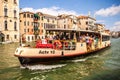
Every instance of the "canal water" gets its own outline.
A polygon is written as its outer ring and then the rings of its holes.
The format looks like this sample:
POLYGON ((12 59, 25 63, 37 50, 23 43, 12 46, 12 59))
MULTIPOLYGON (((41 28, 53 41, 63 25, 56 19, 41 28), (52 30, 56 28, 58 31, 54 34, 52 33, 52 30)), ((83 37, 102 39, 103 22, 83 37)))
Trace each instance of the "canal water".
POLYGON ((112 39, 111 41, 112 43, 110 48, 106 49, 91 55, 87 56, 82 56, 73 60, 63 61, 56 63, 58 64, 45 65, 41 64, 31 65, 27 65, 27 69, 23 67, 21 67, 19 63, 17 58, 15 56, 14 58, 14 53, 15 49, 20 45, 18 43, 14 43, 10 44, 0 45, 0 80, 120 80, 120 38, 116 39, 112 39))

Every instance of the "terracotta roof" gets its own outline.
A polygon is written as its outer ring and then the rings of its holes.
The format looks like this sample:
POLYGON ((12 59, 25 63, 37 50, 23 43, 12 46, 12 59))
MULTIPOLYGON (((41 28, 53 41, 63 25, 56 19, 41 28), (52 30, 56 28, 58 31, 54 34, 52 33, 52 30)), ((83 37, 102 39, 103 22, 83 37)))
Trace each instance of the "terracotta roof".
POLYGON ((89 16, 78 16, 78 19, 86 19, 90 18, 94 20, 96 20, 96 19, 89 16))
POLYGON ((35 13, 27 11, 25 12, 20 12, 20 14, 28 13, 33 14, 35 13))
POLYGON ((99 23, 95 23, 95 25, 97 25, 104 26, 104 25, 99 23))
MULTIPOLYGON (((59 19, 72 18, 69 16, 73 16, 75 15, 71 15, 63 14, 62 15, 58 15, 59 19)), ((75 16, 75 17, 76 17, 77 16, 75 16)))
POLYGON ((56 18, 56 16, 47 14, 43 14, 44 16, 56 18))

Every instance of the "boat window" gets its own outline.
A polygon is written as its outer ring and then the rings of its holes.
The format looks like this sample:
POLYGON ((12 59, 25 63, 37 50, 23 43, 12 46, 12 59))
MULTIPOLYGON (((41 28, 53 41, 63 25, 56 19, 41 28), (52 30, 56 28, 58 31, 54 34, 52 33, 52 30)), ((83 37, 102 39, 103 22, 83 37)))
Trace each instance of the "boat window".
POLYGON ((102 36, 102 41, 106 41, 110 40, 110 36, 102 36))

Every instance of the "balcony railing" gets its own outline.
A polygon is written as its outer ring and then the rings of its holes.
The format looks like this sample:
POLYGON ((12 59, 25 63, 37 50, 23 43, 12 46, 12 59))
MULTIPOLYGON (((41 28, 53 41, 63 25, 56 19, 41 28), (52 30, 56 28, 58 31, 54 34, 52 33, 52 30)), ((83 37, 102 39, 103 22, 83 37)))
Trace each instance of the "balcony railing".
POLYGON ((14 17, 14 19, 17 19, 17 17, 14 17))
POLYGON ((3 17, 8 18, 8 16, 6 15, 3 17))

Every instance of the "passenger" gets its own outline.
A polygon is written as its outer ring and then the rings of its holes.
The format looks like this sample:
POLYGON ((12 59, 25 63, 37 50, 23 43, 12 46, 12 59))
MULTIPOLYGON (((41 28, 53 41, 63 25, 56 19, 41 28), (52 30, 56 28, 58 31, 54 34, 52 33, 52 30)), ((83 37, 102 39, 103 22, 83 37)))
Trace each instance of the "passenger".
POLYGON ((49 38, 49 43, 52 43, 53 39, 53 36, 51 34, 49 38))
POLYGON ((89 49, 92 50, 92 45, 93 41, 92 34, 89 39, 89 49))
POLYGON ((86 38, 84 34, 82 37, 82 42, 86 42, 86 38))
POLYGON ((83 36, 80 36, 79 39, 80 42, 82 42, 82 40, 83 36))
POLYGON ((54 48, 57 49, 61 49, 62 48, 62 44, 59 39, 56 39, 54 42, 54 48))
POLYGON ((42 44, 47 44, 47 40, 43 37, 42 38, 42 44))
POLYGON ((96 35, 94 42, 95 40, 95 48, 98 48, 98 37, 96 35))
POLYGON ((71 51, 73 47, 72 42, 70 39, 69 44, 69 48, 71 51))
POLYGON ((89 50, 89 38, 90 38, 88 34, 87 34, 85 38, 86 40, 86 44, 88 52, 89 50))
POLYGON ((42 41, 41 40, 37 40, 36 43, 36 48, 41 48, 42 41))

